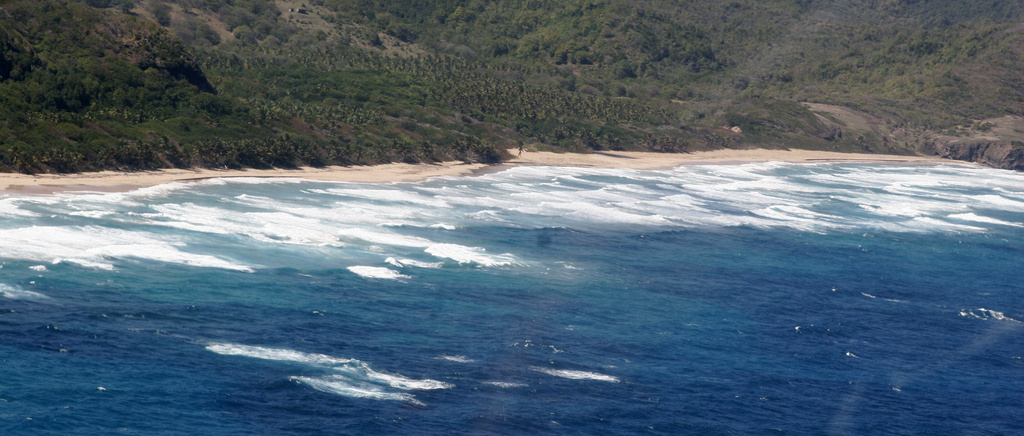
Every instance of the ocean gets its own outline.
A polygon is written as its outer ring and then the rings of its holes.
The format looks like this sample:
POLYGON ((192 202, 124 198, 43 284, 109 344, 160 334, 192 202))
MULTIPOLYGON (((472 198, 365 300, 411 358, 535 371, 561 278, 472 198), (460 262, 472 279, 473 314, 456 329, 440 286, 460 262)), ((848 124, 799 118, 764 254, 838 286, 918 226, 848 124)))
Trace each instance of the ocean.
POLYGON ((961 164, 763 163, 683 166, 664 170, 516 167, 473 177, 437 178, 415 183, 363 184, 251 178, 221 179, 163 185, 124 192, 0 193, 0 435, 174 434, 193 435, 427 434, 866 434, 1024 434, 1024 174, 961 164))

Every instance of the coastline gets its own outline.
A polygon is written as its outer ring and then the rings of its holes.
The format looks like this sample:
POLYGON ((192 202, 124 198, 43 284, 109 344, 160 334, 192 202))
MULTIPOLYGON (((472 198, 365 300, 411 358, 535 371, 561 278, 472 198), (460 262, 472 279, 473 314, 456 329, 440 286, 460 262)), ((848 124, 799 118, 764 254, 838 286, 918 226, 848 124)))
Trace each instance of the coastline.
POLYGON ((187 182, 213 178, 255 177, 268 178, 301 178, 310 180, 374 183, 417 181, 440 176, 464 176, 504 169, 516 166, 561 166, 640 169, 662 169, 685 165, 754 163, 776 161, 796 163, 831 162, 924 163, 969 163, 934 157, 847 153, 805 150, 769 150, 765 149, 737 150, 725 149, 690 153, 617 152, 597 152, 588 154, 527 151, 517 158, 498 164, 452 162, 414 164, 396 163, 371 166, 333 166, 321 168, 220 170, 216 169, 170 169, 130 172, 107 171, 69 174, 42 174, 30 175, 11 173, 0 173, 0 191, 11 193, 44 194, 72 191, 129 191, 137 188, 179 182, 187 182))

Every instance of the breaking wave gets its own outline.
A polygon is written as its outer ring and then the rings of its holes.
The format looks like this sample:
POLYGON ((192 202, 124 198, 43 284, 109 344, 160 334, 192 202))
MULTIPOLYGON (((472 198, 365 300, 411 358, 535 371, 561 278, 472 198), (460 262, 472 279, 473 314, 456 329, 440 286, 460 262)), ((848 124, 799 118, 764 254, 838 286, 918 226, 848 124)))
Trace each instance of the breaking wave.
POLYGON ((497 387, 506 389, 511 388, 523 387, 527 387, 529 385, 522 383, 507 382, 493 381, 487 381, 482 384, 495 386, 497 387))
POLYGON ((620 380, 616 377, 599 373, 575 370, 563 370, 539 367, 530 367, 530 370, 562 378, 578 380, 591 380, 611 382, 619 382, 620 380))
POLYGON ((361 398, 418 402, 413 395, 407 392, 397 392, 392 389, 403 391, 449 389, 455 385, 431 379, 415 379, 374 369, 368 363, 355 359, 340 358, 322 354, 308 353, 293 350, 225 343, 210 343, 205 348, 217 354, 302 364, 329 374, 323 375, 302 375, 290 376, 289 379, 305 384, 321 391, 354 398, 361 398))
POLYGON ((31 226, 14 229, 0 229, 0 257, 50 263, 65 262, 87 267, 109 270, 115 269, 113 260, 120 258, 136 258, 199 267, 217 268, 249 272, 254 272, 253 268, 210 255, 189 253, 180 249, 184 244, 164 240, 147 233, 93 226, 58 227, 54 226, 31 226))
POLYGON ((0 297, 11 299, 18 299, 42 301, 51 300, 51 298, 43 294, 22 289, 21 288, 4 284, 0 284, 0 297))
POLYGON ((476 361, 474 360, 462 355, 443 355, 436 358, 436 359, 449 361, 459 363, 472 363, 476 361))
POLYGON ((516 263, 515 257, 509 253, 496 255, 486 253, 486 249, 478 247, 468 247, 455 244, 436 244, 426 248, 426 252, 436 257, 450 259, 462 264, 474 264, 485 267, 496 266, 511 265, 516 263))
POLYGON ((1018 320, 1007 316, 1002 312, 982 308, 977 309, 964 309, 959 312, 959 316, 971 318, 975 319, 1003 321, 1017 323, 1022 323, 1018 320))
MULTIPOLYGON (((769 164, 684 166, 669 170, 650 171, 589 168, 519 167, 475 177, 440 178, 414 184, 345 184, 277 179, 215 179, 192 183, 176 183, 121 193, 71 193, 49 196, 8 195, 0 200, 0 259, 17 259, 44 264, 63 263, 111 271, 129 259, 145 259, 188 266, 254 272, 256 268, 273 267, 276 253, 315 252, 327 268, 337 265, 373 265, 382 261, 393 268, 436 268, 449 264, 486 268, 531 264, 514 253, 458 238, 465 233, 450 230, 480 227, 605 229, 664 229, 706 227, 748 227, 820 233, 847 232, 983 233, 1024 226, 1024 174, 961 165, 769 164), (223 250, 191 246, 193 240, 207 240, 213 235, 232 246, 223 250), (427 254, 440 262, 421 260, 427 254)), ((396 279, 409 277, 385 266, 353 266, 348 270, 365 278, 396 279)))
POLYGON ((351 266, 347 268, 351 272, 361 277, 368 278, 397 280, 398 279, 410 278, 410 276, 404 275, 396 271, 384 267, 362 266, 351 266))

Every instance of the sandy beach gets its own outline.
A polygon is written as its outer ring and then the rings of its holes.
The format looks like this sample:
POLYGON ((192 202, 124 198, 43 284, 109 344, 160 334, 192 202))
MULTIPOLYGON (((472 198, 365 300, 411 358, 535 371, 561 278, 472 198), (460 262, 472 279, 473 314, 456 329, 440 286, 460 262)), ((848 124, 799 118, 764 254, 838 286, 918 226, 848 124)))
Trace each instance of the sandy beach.
POLYGON ((643 152, 603 152, 587 154, 528 151, 510 161, 495 165, 448 162, 432 164, 416 164, 394 163, 385 165, 263 170, 257 169, 231 170, 203 169, 170 169, 151 171, 125 172, 110 171, 70 174, 41 174, 31 175, 8 173, 0 173, 0 190, 40 194, 68 191, 125 191, 141 187, 214 178, 237 177, 281 177, 328 181, 367 182, 389 182, 414 181, 441 176, 461 176, 518 166, 561 166, 648 169, 670 168, 690 164, 724 164, 777 161, 788 162, 882 162, 907 163, 954 162, 936 157, 929 157, 844 153, 802 150, 755 150, 721 150, 674 154, 643 152))

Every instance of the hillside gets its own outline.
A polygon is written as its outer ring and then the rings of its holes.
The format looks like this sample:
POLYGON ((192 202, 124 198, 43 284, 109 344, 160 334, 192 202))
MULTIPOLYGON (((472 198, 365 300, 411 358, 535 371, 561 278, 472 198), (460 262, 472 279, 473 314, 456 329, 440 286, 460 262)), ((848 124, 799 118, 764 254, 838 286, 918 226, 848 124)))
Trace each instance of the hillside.
POLYGON ((985 2, 866 0, 823 0, 626 2, 622 0, 546 2, 311 0, 90 0, 86 1, 0 1, 0 127, 0 170, 29 172, 200 166, 257 167, 445 160, 497 161, 508 157, 504 149, 520 146, 571 151, 614 149, 685 151, 728 147, 781 147, 938 155, 1024 170, 1024 95, 1022 6, 1016 1, 985 2))

